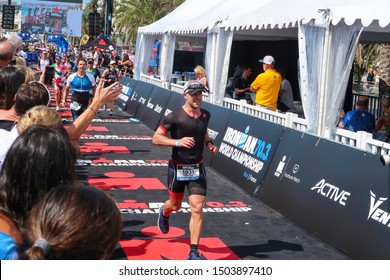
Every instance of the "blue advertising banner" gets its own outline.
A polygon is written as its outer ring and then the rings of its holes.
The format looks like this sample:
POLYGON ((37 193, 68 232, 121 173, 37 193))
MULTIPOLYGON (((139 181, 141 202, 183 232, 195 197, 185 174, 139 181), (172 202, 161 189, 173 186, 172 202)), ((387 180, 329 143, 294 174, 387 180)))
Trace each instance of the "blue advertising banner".
POLYGON ((126 110, 126 107, 129 99, 133 92, 134 88, 138 81, 130 78, 128 77, 121 77, 120 79, 120 83, 123 87, 122 92, 115 101, 115 105, 117 106, 119 110, 124 111, 126 110))
POLYGON ((58 1, 44 0, 46 1, 34 0, 22 0, 21 5, 21 33, 54 35, 69 36, 81 36, 82 10, 82 1, 78 0, 58 1))
POLYGON ((154 85, 145 82, 139 81, 135 84, 133 91, 128 100, 127 105, 125 111, 129 113, 135 117, 135 118, 139 118, 146 105, 146 103, 150 96, 153 90, 154 86, 154 85))
POLYGON ((241 187, 250 194, 253 194, 256 189, 261 183, 266 173, 283 131, 283 126, 266 121, 238 112, 230 111, 229 117, 226 128, 222 136, 222 140, 219 148, 219 152, 213 158, 210 166, 231 180, 241 187))
POLYGON ((390 167, 381 165, 378 155, 374 155, 311 135, 286 128, 258 194, 258 198, 302 227, 315 234, 324 241, 355 259, 390 259, 390 167))

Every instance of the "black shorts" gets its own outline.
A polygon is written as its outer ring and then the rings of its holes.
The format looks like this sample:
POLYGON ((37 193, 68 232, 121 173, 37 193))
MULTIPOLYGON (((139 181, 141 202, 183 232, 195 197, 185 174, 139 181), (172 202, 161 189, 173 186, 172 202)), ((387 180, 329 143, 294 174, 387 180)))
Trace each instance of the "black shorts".
MULTIPOLYGON (((75 120, 88 108, 88 104, 82 104, 78 102, 80 106, 80 109, 76 110, 71 109, 71 113, 72 113, 73 120, 75 120)), ((72 99, 71 103, 76 101, 74 101, 72 99)))
POLYGON ((182 181, 178 180, 177 175, 177 164, 170 160, 169 159, 168 170, 168 185, 169 193, 170 197, 177 198, 181 198, 184 196, 185 186, 188 190, 188 195, 192 195, 194 194, 206 196, 207 191, 207 187, 206 172, 203 163, 199 163, 199 178, 194 180, 182 181))

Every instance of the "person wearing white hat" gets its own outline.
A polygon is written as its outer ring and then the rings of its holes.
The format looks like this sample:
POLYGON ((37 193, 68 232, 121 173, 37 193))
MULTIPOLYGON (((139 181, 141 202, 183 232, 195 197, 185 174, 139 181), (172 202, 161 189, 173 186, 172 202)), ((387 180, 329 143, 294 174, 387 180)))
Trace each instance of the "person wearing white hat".
POLYGON ((38 72, 36 73, 40 73, 43 72, 46 68, 48 66, 52 64, 50 60, 48 51, 47 50, 43 50, 45 51, 42 51, 42 55, 39 61, 38 68, 38 72))
POLYGON ((256 92, 256 101, 255 99, 256 106, 262 107, 271 110, 276 111, 277 107, 277 103, 279 92, 281 86, 282 80, 280 73, 275 70, 275 61, 273 57, 268 55, 258 61, 263 63, 263 68, 264 72, 258 75, 256 79, 252 83, 250 87, 250 91, 256 92))

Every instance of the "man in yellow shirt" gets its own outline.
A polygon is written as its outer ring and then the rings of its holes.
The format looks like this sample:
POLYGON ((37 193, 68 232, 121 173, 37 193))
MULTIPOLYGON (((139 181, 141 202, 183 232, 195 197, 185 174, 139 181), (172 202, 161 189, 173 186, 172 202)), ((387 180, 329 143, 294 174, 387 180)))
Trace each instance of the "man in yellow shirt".
POLYGON ((280 73, 277 72, 274 67, 276 62, 272 56, 265 56, 264 59, 258 61, 263 63, 263 68, 264 72, 258 75, 251 85, 250 88, 251 91, 256 92, 256 105, 270 110, 276 111, 277 105, 278 96, 281 85, 282 79, 280 73))

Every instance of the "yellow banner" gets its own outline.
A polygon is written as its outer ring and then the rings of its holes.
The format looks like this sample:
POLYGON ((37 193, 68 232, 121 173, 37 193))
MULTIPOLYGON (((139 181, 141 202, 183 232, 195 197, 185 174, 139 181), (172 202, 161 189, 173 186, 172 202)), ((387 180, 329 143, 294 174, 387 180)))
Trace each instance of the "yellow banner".
POLYGON ((83 35, 80 42, 80 45, 86 44, 88 42, 89 38, 89 36, 87 35, 83 35))

